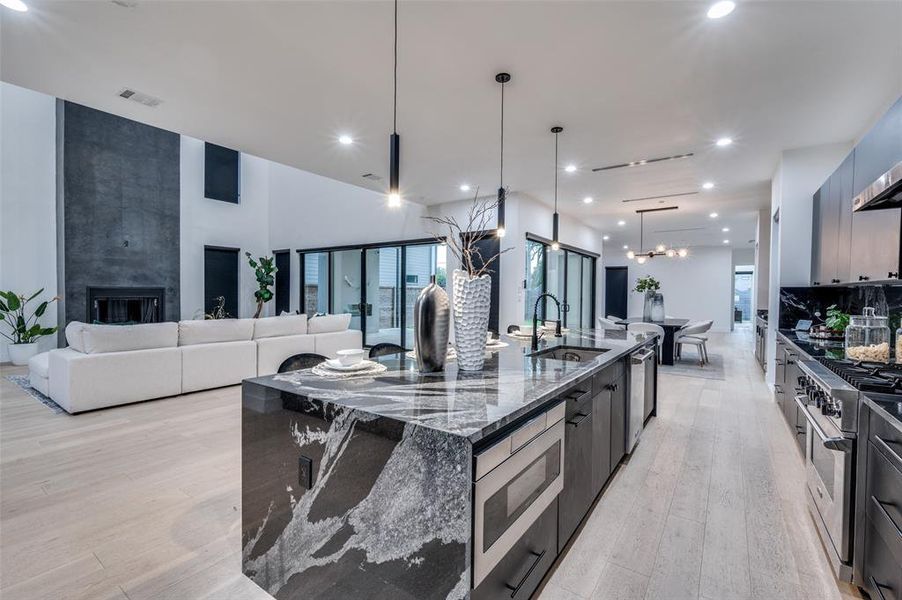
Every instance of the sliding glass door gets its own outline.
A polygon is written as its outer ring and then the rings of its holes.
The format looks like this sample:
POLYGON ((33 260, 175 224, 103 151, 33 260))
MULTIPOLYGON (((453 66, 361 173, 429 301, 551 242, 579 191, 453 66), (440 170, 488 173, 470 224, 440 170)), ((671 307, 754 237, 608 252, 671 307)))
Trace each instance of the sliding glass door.
MULTIPOLYGON (((595 278, 596 258, 574 249, 564 248, 555 251, 545 242, 533 239, 526 239, 526 265, 524 318, 527 323, 531 322, 536 299, 544 292, 550 293, 560 301, 563 310, 562 325, 568 327, 589 328, 594 326, 595 278)), ((557 319, 557 309, 553 302, 546 301, 539 304, 539 319, 552 321, 557 319)))
POLYGON ((371 346, 380 343, 391 343, 411 348, 414 342, 413 323, 413 310, 416 299, 422 289, 429 284, 431 276, 435 276, 439 285, 446 287, 446 247, 433 242, 423 240, 405 244, 375 244, 350 248, 321 249, 313 251, 299 251, 303 275, 302 310, 311 316, 317 313, 351 313, 350 328, 362 330, 365 346, 371 346))

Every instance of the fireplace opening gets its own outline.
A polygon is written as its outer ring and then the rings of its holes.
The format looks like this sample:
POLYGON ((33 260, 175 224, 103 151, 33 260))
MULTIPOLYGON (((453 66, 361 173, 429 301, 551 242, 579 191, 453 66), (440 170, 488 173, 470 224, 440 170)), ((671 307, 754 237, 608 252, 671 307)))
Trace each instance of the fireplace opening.
POLYGON ((164 318, 164 288, 158 288, 116 287, 112 288, 88 287, 88 309, 87 322, 105 324, 130 324, 153 323, 161 322, 164 318))

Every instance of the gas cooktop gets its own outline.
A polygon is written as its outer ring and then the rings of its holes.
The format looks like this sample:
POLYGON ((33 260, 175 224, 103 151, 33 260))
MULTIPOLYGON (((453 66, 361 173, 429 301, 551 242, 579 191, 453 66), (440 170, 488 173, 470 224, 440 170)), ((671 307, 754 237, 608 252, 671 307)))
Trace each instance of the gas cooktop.
POLYGON ((902 395, 902 365, 894 365, 846 360, 835 360, 816 356, 816 360, 838 375, 851 385, 860 391, 902 395))

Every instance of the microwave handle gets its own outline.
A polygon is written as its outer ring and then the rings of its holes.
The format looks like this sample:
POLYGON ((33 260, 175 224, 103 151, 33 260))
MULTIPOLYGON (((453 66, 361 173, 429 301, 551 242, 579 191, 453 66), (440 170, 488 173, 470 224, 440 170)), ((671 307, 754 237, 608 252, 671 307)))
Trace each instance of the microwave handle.
POLYGON ((803 400, 807 397, 799 395, 795 397, 795 401, 805 416, 812 429, 822 441, 824 447, 829 450, 848 452, 852 452, 852 440, 842 437, 829 437, 811 415, 808 407, 803 400))
POLYGON ((533 563, 529 568, 519 583, 515 587, 509 584, 505 584, 505 587, 512 591, 510 597, 514 598, 539 564, 546 554, 546 550, 544 550, 540 553, 532 552, 530 554, 536 557, 533 563))

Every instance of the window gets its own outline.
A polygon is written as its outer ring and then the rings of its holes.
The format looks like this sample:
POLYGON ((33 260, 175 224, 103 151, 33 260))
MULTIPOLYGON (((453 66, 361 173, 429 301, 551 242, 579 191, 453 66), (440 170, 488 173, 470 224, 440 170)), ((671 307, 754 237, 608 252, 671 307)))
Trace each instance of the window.
POLYGON ((363 331, 365 346, 388 342, 409 348, 413 346, 413 309, 417 297, 434 274, 439 285, 445 286, 446 274, 445 248, 430 239, 398 243, 376 244, 311 251, 300 251, 303 286, 303 309, 309 316, 318 312, 348 313, 352 315, 350 327, 363 331))
POLYGON ((276 269, 275 278, 275 314, 279 315, 283 312, 290 312, 290 254, 288 250, 281 250, 279 251, 274 251, 275 265, 276 269))
POLYGON ((239 249, 205 246, 204 251, 204 312, 211 315, 220 308, 227 317, 240 317, 238 296, 239 284, 239 249))
MULTIPOLYGON (((587 328, 594 327, 595 283, 595 272, 597 261, 595 256, 574 248, 563 248, 555 252, 546 241, 528 237, 526 241, 525 294, 524 318, 527 323, 531 322, 536 301, 542 293, 549 293, 560 301, 563 309, 562 324, 567 327, 578 327, 587 328)), ((557 310, 554 303, 546 301, 539 303, 538 314, 540 320, 556 320, 557 310)))
POLYGON ((744 323, 751 321, 752 289, 754 278, 754 266, 736 266, 734 276, 734 321, 744 323))
POLYGON ((205 143, 204 188, 204 194, 205 198, 238 204, 240 195, 240 155, 238 151, 209 143, 205 143))

